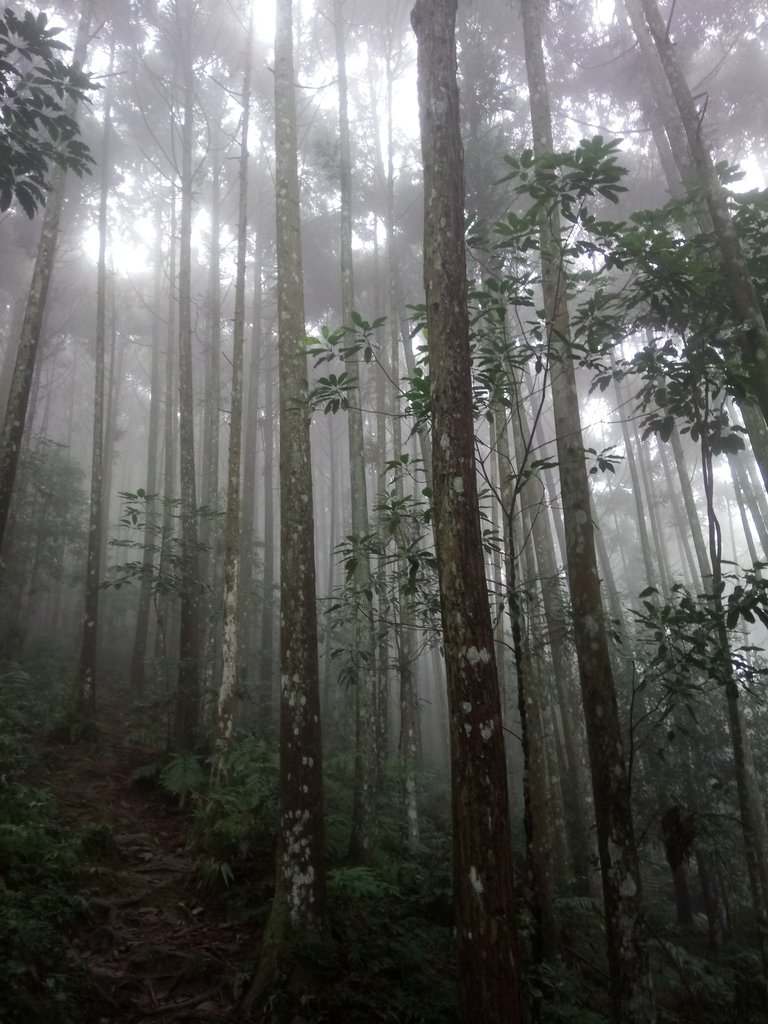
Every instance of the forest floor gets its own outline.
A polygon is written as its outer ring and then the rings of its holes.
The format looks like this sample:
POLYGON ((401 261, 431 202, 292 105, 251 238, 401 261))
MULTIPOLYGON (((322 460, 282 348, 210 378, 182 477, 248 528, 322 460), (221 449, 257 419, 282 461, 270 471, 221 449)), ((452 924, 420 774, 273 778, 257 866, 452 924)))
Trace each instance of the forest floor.
MULTIPOLYGON (((34 673, 15 665, 0 675, 0 1024, 127 1024, 238 1021, 257 965, 273 892, 277 814, 277 751, 247 732, 233 746, 225 782, 212 788, 204 757, 168 755, 161 704, 130 711, 128 703, 104 703, 95 722, 73 718, 56 664, 34 673)), ((326 836, 329 925, 323 937, 296 948, 278 978, 247 1017, 249 1024, 452 1024, 455 1020, 455 969, 450 890, 450 845, 444 784, 436 787, 422 822, 423 850, 410 857, 402 821, 399 778, 393 777, 381 802, 379 857, 375 868, 350 864, 347 856, 354 761, 345 752, 326 757, 326 836)))
MULTIPOLYGON (((226 786, 208 788, 206 762, 197 758, 173 759, 163 753, 163 728, 152 738, 130 713, 116 704, 79 729, 39 713, 44 693, 22 671, 7 673, 0 687, 0 1024, 131 1024, 242 1021, 240 1009, 257 961, 273 888, 276 805, 276 753, 246 734, 226 786)), ((330 924, 321 946, 315 943, 291 978, 282 978, 248 1024, 456 1024, 455 971, 452 933, 449 830, 437 794, 424 797, 436 817, 421 817, 423 852, 410 858, 403 845, 399 784, 394 784, 389 805, 382 799, 379 863, 372 870, 347 863, 352 768, 348 758, 330 756, 326 762, 326 830, 330 924)), ((649 873, 655 983, 662 1024, 764 1024, 768 1022, 754 944, 732 941, 719 957, 709 958, 701 921, 693 934, 674 927, 665 874, 649 873)), ((596 901, 566 897, 560 900, 563 956, 525 978, 542 1024, 605 1024, 609 1016, 602 917, 596 901)))
POLYGON ((182 1021, 216 1021, 234 1018, 248 966, 253 963, 255 935, 234 925, 222 900, 201 897, 199 877, 187 845, 188 820, 165 794, 137 780, 153 753, 130 741, 130 723, 124 714, 101 715, 95 740, 75 743, 45 739, 39 763, 40 783, 50 789, 54 799, 54 813, 62 829, 88 836, 79 875, 83 914, 74 936, 74 949, 105 1000, 103 1021, 163 1024, 182 1021))

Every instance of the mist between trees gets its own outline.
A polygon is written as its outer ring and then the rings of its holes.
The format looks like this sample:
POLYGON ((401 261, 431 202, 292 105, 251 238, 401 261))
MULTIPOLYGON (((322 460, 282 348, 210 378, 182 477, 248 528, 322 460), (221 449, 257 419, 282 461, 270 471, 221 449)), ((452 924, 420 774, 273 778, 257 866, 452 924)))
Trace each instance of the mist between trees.
MULTIPOLYGON (((54 743, 71 742, 73 773, 107 759, 115 795, 150 779, 167 816, 182 811, 181 842, 212 929, 238 928, 211 989, 167 990, 154 1019, 358 1022, 761 1021, 768 1011, 768 828, 766 824, 768 565, 768 193, 764 188, 768 19, 755 3, 502 0, 208 2, 79 0, 0 16, 0 404, 0 664, 0 872, 16 901, 0 917, 9 1021, 113 1019, 150 1012, 149 989, 126 998, 111 960, 72 957, 89 926, 70 905, 76 890, 104 899, 69 863, 33 877, 31 868, 84 841, 51 778, 40 805, 26 796, 54 743), (40 933, 62 959, 35 960, 40 933)), ((122 972, 144 985, 124 920, 109 917, 122 972)), ((124 855, 119 829, 106 813, 94 823, 124 855)))

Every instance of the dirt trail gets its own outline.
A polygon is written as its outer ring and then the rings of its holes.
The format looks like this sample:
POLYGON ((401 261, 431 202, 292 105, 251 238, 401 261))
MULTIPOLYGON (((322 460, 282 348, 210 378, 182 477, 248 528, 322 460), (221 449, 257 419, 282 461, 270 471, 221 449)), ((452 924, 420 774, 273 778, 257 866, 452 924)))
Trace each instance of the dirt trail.
POLYGON ((100 721, 100 736, 94 744, 47 743, 44 758, 46 781, 55 794, 62 823, 89 830, 88 863, 84 865, 81 894, 86 902, 86 922, 74 939, 76 949, 112 1008, 104 1024, 163 1024, 182 1021, 209 1022, 237 1019, 236 1007, 241 994, 242 972, 253 957, 255 936, 229 922, 221 902, 200 896, 192 860, 185 846, 185 817, 147 788, 135 784, 133 773, 150 759, 149 753, 126 742, 130 724, 116 713, 100 721))

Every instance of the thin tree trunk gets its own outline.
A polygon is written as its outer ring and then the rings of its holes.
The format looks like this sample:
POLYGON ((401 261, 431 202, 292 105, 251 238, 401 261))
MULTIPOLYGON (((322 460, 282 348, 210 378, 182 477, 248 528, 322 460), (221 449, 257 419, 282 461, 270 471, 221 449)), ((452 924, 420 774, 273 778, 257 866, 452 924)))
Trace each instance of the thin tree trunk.
MULTIPOLYGON (((563 264, 559 256, 562 236, 557 211, 542 215, 540 227, 542 282, 549 337, 548 344, 571 601, 592 773, 599 852, 602 874, 611 987, 615 1018, 623 1024, 648 1024, 656 1019, 645 923, 643 914, 639 865, 633 830, 628 777, 625 763, 609 644, 601 596, 575 374, 569 346, 570 331, 563 264)), ((544 156, 553 153, 551 118, 538 0, 522 0, 523 26, 535 155, 544 156)))
POLYGON ((707 585, 712 573, 708 551, 705 542, 699 515, 686 465, 686 460, 679 431, 675 425, 670 438, 679 481, 698 564, 702 582, 707 585))
POLYGON ((96 677, 98 646, 98 623, 103 521, 102 511, 104 494, 105 375, 107 315, 106 304, 107 276, 106 259, 111 159, 111 116, 112 70, 114 59, 114 40, 110 56, 108 82, 105 95, 102 156, 102 176, 98 217, 99 245, 97 269, 97 303, 94 342, 94 360, 95 378, 93 420, 89 525, 84 604, 79 662, 77 703, 80 713, 93 715, 96 705, 96 677))
MULTIPOLYGON (((577 891, 588 892, 591 873, 592 848, 589 837, 590 812, 587 776, 582 755, 584 744, 583 713, 580 707, 571 654, 568 648, 568 618, 564 604, 552 530, 547 507, 544 486, 535 474, 526 482, 526 503, 530 509, 531 529, 535 549, 556 688, 561 714, 560 718, 568 766, 567 774, 563 781, 569 842, 577 891)), ((524 396, 519 381, 516 386, 521 399, 517 403, 514 435, 516 448, 521 445, 521 451, 532 451, 532 438, 524 396)))
POLYGON ((525 472, 529 454, 518 431, 514 431, 516 473, 510 459, 508 430, 504 408, 494 408, 492 444, 496 454, 501 493, 506 594, 516 671, 523 765, 524 816, 529 880, 529 899, 533 922, 532 949, 534 961, 551 960, 557 955, 558 933, 554 902, 553 846, 550 826, 551 804, 547 793, 542 711, 543 681, 538 675, 530 649, 530 633, 525 621, 529 611, 525 606, 532 586, 535 591, 536 569, 530 542, 524 545, 522 538, 531 538, 531 518, 529 509, 518 508, 520 495, 515 482, 525 472), (525 569, 521 580, 517 561, 522 561, 525 569))
POLYGON ((224 759, 230 743, 234 722, 234 702, 238 665, 238 592, 241 556, 240 539, 240 483, 243 406, 243 366, 245 331, 245 303, 248 185, 248 131, 250 116, 250 99, 253 32, 253 13, 251 8, 246 44, 246 51, 243 75, 242 124, 240 147, 237 246, 231 392, 224 569, 222 671, 215 728, 216 748, 213 770, 214 777, 221 777, 224 770, 224 759))
POLYGON ((279 413, 273 403, 273 393, 275 382, 275 371, 270 359, 266 359, 263 371, 264 418, 263 423, 263 447, 264 453, 263 476, 264 511, 264 541, 263 590, 260 630, 260 660, 257 684, 257 708, 261 711, 258 726, 261 735, 271 735, 276 725, 276 708, 273 698, 276 678, 274 649, 276 592, 275 585, 275 491, 274 446, 275 419, 279 413))
MULTIPOLYGON (((202 420, 200 461, 201 471, 201 503, 208 513, 218 510, 219 496, 220 430, 222 396, 221 391, 221 205, 222 149, 220 125, 214 113, 210 146, 212 153, 210 210, 211 226, 207 304, 208 331, 207 336, 208 349, 205 371, 205 400, 201 413, 202 420)), ((199 650, 202 657, 201 674, 202 711, 206 728, 212 724, 214 739, 217 735, 216 711, 213 706, 216 694, 221 692, 221 647, 223 640, 219 632, 219 618, 222 613, 220 596, 224 586, 221 562, 216 549, 219 539, 219 522, 212 514, 204 514, 199 522, 200 576, 207 590, 200 598, 201 630, 199 650)))
POLYGON ((147 451, 146 499, 145 510, 146 517, 143 533, 142 569, 137 616, 131 662, 131 691, 139 698, 143 693, 145 682, 145 661, 148 637, 155 565, 155 548, 158 532, 157 528, 158 504, 157 499, 159 440, 162 397, 162 383, 160 367, 160 326, 159 311, 161 306, 163 273, 162 262, 162 212, 158 209, 156 226, 155 275, 153 294, 153 308, 158 311, 152 322, 151 342, 150 405, 147 451))
MULTIPOLYGON (((376 694, 376 651, 370 555, 366 540, 369 533, 364 441, 360 380, 361 366, 356 354, 348 354, 344 361, 348 379, 355 382, 348 392, 349 407, 347 416, 351 497, 351 518, 353 541, 356 545, 356 567, 353 579, 355 616, 353 654, 356 673, 354 692, 356 708, 355 778, 350 845, 350 859, 360 863, 370 862, 376 847, 378 768, 379 763, 376 694)), ((339 102, 341 225, 340 239, 343 322, 348 326, 354 305, 352 238, 352 167, 349 126, 344 27, 342 12, 343 0, 334 0, 334 13, 339 102)))
MULTIPOLYGON (((172 286, 168 294, 168 322, 164 374, 164 394, 165 408, 163 422, 164 446, 162 496, 161 539, 158 563, 158 579, 165 582, 169 574, 170 555, 173 543, 174 518, 173 513, 177 482, 177 414, 176 393, 177 305, 172 286)), ((164 586, 155 590, 156 626, 154 648, 154 679, 157 692, 170 701, 170 634, 172 614, 175 610, 175 595, 164 586)), ((175 282, 177 261, 176 216, 176 203, 174 194, 171 199, 170 250, 168 272, 168 281, 175 282)))
POLYGON ((180 749, 191 749, 199 743, 200 691, 199 680, 200 658, 200 609, 201 597, 199 559, 194 430, 194 400, 192 350, 191 287, 191 246, 193 203, 193 165, 195 82, 192 55, 193 8, 176 0, 175 9, 178 26, 183 86, 183 116, 181 136, 179 279, 178 287, 179 367, 179 452, 181 503, 181 572, 179 660, 174 729, 176 742, 180 749))
POLYGON ((243 485, 241 539, 241 573, 238 602, 238 658, 242 672, 251 693, 255 692, 253 681, 253 639, 256 633, 256 603, 254 599, 254 581, 256 568, 255 547, 256 486, 257 474, 259 416, 259 381, 263 369, 262 306, 262 257, 261 234, 258 233, 255 242, 250 359, 248 366, 247 403, 243 466, 243 485))
POLYGON ((664 474, 668 501, 673 511, 677 533, 678 548, 682 553, 684 561, 688 571, 688 577, 696 593, 700 593, 703 585, 700 575, 700 570, 691 546, 690 533, 684 505, 681 504, 677 490, 675 486, 669 459, 663 444, 659 446, 659 456, 664 474))
MULTIPOLYGON (((616 379, 614 383, 616 394, 626 458, 630 473, 632 485, 632 495, 635 505, 635 518, 645 574, 645 586, 657 587, 659 583, 658 569, 653 561, 640 476, 627 418, 627 401, 620 383, 616 379)), ((612 355, 612 367, 615 366, 612 355)))

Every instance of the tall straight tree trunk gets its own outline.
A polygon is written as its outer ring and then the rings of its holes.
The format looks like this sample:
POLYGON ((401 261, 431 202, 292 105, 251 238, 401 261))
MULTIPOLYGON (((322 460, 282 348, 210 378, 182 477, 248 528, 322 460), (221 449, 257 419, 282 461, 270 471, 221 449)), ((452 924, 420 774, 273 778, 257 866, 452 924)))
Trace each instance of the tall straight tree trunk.
POLYGON ((417 0, 411 17, 418 44, 418 84, 425 199, 424 270, 429 339, 434 520, 450 716, 455 924, 458 952, 460 1020, 488 1024, 514 1024, 521 1018, 519 972, 515 925, 506 769, 499 687, 480 527, 476 476, 466 276, 463 163, 456 70, 456 0, 417 0))
POLYGON ((109 302, 110 342, 109 355, 106 371, 104 449, 103 450, 103 496, 100 563, 103 572, 108 560, 109 532, 110 516, 112 512, 113 476, 119 453, 117 442, 120 435, 119 426, 122 391, 125 363, 126 345, 118 345, 119 330, 114 281, 112 277, 112 285, 108 291, 109 302))
POLYGON ((264 416, 263 423, 263 451, 264 538, 263 593, 260 629, 260 655, 258 685, 260 697, 257 701, 257 707, 261 709, 261 720, 258 724, 259 735, 271 734, 276 724, 276 711, 274 699, 276 670, 275 660, 275 599, 276 595, 275 564, 275 421, 278 411, 273 401, 275 370, 271 358, 266 358, 263 371, 264 416))
POLYGON ((254 600, 255 554, 254 544, 255 534, 257 463, 258 457, 259 405, 259 381, 263 369, 262 334, 262 264, 261 224, 254 245, 252 310, 251 315, 250 358, 247 371, 247 383, 243 385, 247 396, 246 409, 243 464, 241 542, 241 569, 238 602, 238 660, 249 687, 253 688, 252 665, 253 639, 255 635, 256 604, 254 600))
MULTIPOLYGON (((207 336, 208 344, 202 452, 201 499, 203 505, 212 509, 217 504, 219 487, 219 452, 221 381, 220 367, 221 357, 221 176, 222 170, 220 126, 214 119, 211 143, 212 154, 211 181, 211 233, 207 300, 208 328, 207 336)), ((205 544, 210 543, 210 521, 206 519, 201 526, 201 541, 205 544)))
MULTIPOLYGON (((358 545, 356 567, 353 582, 355 594, 354 653, 356 672, 355 698, 356 710, 355 778, 350 846, 350 857, 358 863, 369 862, 375 850, 377 825, 377 779, 378 773, 376 655, 370 556, 364 540, 369 534, 363 424, 360 381, 360 361, 354 353, 345 356, 345 369, 354 386, 348 391, 349 405, 347 418, 351 500, 352 535, 358 545)), ((339 101, 341 224, 340 240, 343 323, 349 324, 354 305, 354 291, 352 237, 352 167, 349 126, 344 27, 342 12, 343 0, 334 0, 335 35, 339 101)))
MULTIPOLYGON (((419 822, 417 772, 419 752, 419 707, 416 689, 414 645, 413 641, 416 624, 412 596, 406 584, 408 578, 407 547, 409 540, 407 523, 400 522, 395 539, 398 546, 397 566, 398 570, 397 597, 398 618, 396 630, 397 661, 399 686, 400 722, 399 753, 403 769, 403 785, 404 807, 409 848, 415 853, 419 843, 419 822)), ((393 419, 393 454, 397 459, 402 451, 402 420, 399 408, 399 397, 396 393, 393 398, 395 404, 393 419)), ((396 367, 399 357, 399 332, 393 321, 390 325, 390 334, 392 365, 396 367)), ((405 499, 403 472, 397 469, 394 482, 395 498, 399 504, 405 499)))
MULTIPOLYGON (((530 509, 531 529, 535 551, 560 713, 560 723, 567 760, 567 772, 563 780, 568 837, 577 891, 588 892, 591 869, 592 847, 589 836, 590 818, 588 783, 583 754, 585 743, 582 711, 579 704, 572 654, 569 648, 567 615, 562 594, 553 533, 547 508, 545 488, 539 477, 534 474, 526 481, 524 497, 530 509)), ((520 381, 516 381, 517 401, 514 435, 516 450, 531 452, 533 442, 525 396, 520 381)))
MULTIPOLYGON (((626 459, 630 472, 632 487, 632 496, 635 506, 635 519, 645 575, 644 586, 657 587, 659 583, 657 565, 654 566, 648 529, 645 505, 639 470, 627 418, 627 401, 620 383, 615 379, 614 384, 619 412, 626 459)), ((615 365, 612 355, 612 366, 615 365)))
MULTIPOLYGON (((387 113, 387 150, 385 227, 387 236, 387 254, 389 289, 388 314, 393 324, 397 324, 397 329, 401 339, 408 375, 413 376, 415 369, 415 361, 409 326, 402 321, 404 306, 397 247, 395 209, 394 121, 395 117, 393 56, 388 50, 386 63, 387 113)), ((432 457, 430 436, 425 424, 419 423, 416 428, 427 486, 431 487, 432 457)), ((400 355, 392 361, 393 378, 398 382, 400 378, 400 355)))
POLYGON ((538 677, 531 654, 526 619, 527 612, 525 595, 535 583, 535 559, 530 547, 522 539, 530 536, 530 514, 520 514, 519 492, 514 481, 525 470, 528 454, 521 442, 519 432, 515 432, 516 466, 514 470, 510 457, 509 434, 505 410, 498 404, 494 410, 492 446, 495 450, 501 494, 506 602, 510 620, 517 681, 518 706, 523 764, 524 821, 529 885, 529 904, 533 920, 531 944, 534 962, 555 958, 557 951, 557 924, 554 906, 554 882, 552 857, 551 806, 546 794, 542 704, 543 694, 542 680, 538 677), (525 566, 522 580, 518 563, 525 566))
MULTIPOLYGON (((163 429, 164 441, 162 495, 161 540, 158 561, 158 578, 164 581, 169 573, 170 558, 174 537, 173 500, 176 493, 177 479, 177 423, 176 383, 177 319, 178 309, 173 287, 168 290, 168 310, 164 375, 164 405, 163 429)), ((175 606, 174 595, 165 587, 154 592, 156 627, 154 641, 154 678, 156 689, 167 699, 169 708, 171 695, 169 666, 170 654, 169 634, 175 606)), ((168 264, 168 281, 175 282, 177 259, 176 214, 176 197, 171 193, 170 250, 168 264)))
POLYGON ((155 272, 153 295, 153 308, 159 312, 153 317, 151 337, 150 405, 147 449, 146 500, 146 517, 143 534, 142 573, 131 663, 131 690, 135 696, 142 696, 145 684, 145 664, 152 597, 155 562, 155 546, 158 532, 156 520, 159 508, 157 498, 159 441, 162 398, 162 382, 160 366, 160 322, 159 311, 161 307, 163 274, 162 259, 162 211, 158 208, 156 225, 155 272))
POLYGON ((176 0, 175 5, 182 70, 183 115, 181 137, 179 276, 178 286, 179 368, 179 440, 181 551, 181 571, 179 661, 174 727, 176 744, 182 749, 191 749, 199 742, 200 692, 199 680, 200 658, 200 607, 201 597, 199 563, 194 430, 194 397, 192 356, 191 247, 193 203, 193 162, 195 83, 192 53, 193 6, 176 0))
POLYGON ((703 586, 698 563, 692 546, 685 506, 681 503, 674 480, 669 458, 664 445, 660 445, 658 451, 665 479, 667 499, 672 509, 677 534, 678 548, 682 555, 687 571, 688 578, 696 593, 701 593, 703 586))
MULTIPOLYGON (((47 196, 40 239, 28 295, 3 423, 0 429, 0 550, 5 535, 21 448, 35 367, 50 282, 53 271, 66 179, 66 170, 56 164, 51 175, 51 187, 47 196)), ((83 0, 73 54, 73 63, 82 66, 85 60, 94 0, 83 0)), ((74 101, 68 100, 66 104, 66 115, 73 118, 77 109, 74 101)))
MULTIPOLYGON (((205 371, 205 400, 201 413, 202 422, 200 462, 201 474, 201 505, 208 510, 218 509, 219 488, 221 381, 221 209, 222 147, 220 123, 214 112, 210 146, 212 155, 210 204, 211 232, 207 297, 207 355, 205 371)), ((219 599, 223 586, 221 563, 214 549, 218 539, 218 520, 207 513, 199 521, 200 577, 207 590, 201 596, 201 636, 200 640, 202 711, 207 724, 212 724, 216 736, 214 696, 221 687, 221 667, 220 647, 222 640, 218 630, 219 615, 221 611, 219 599)))
POLYGON ((768 558, 768 527, 758 504, 758 497, 753 488, 747 471, 744 454, 734 454, 728 453, 728 460, 729 466, 736 491, 741 493, 743 497, 743 503, 749 511, 762 548, 761 560, 768 558))
MULTIPOLYGON (((558 212, 543 215, 540 224, 542 284, 548 329, 554 413, 564 519, 569 585, 591 765, 599 852, 602 875, 611 988, 615 1018, 623 1024, 650 1024, 656 1017, 645 924, 642 907, 639 865, 633 830, 629 784, 624 755, 607 630, 601 596, 575 374, 568 343, 569 325, 564 268, 560 256, 561 232, 558 212)), ((543 52, 539 0, 522 0, 522 17, 535 155, 542 156, 553 153, 549 91, 543 52)))
POLYGON ((275 51, 275 130, 280 406, 281 587, 281 648, 279 821, 275 895, 264 939, 260 969, 245 1004, 248 1010, 278 976, 290 974, 298 946, 324 930, 326 915, 322 768, 315 576, 314 525, 310 444, 307 363, 303 339, 305 334, 293 47, 293 0, 277 0, 275 51))
POLYGON ((702 582, 708 587, 712 572, 708 550, 705 542, 700 519, 687 469, 685 455, 679 431, 676 425, 672 430, 671 441, 675 465, 686 511, 690 532, 693 542, 702 582))
POLYGON ((637 454, 638 465, 644 493, 646 497, 650 525, 656 564, 662 593, 667 601, 670 595, 670 577, 668 553, 659 519, 657 508, 657 496, 654 491, 652 471, 648 451, 648 447, 639 436, 636 424, 633 424, 632 437, 637 454))
POLYGON ((79 712, 93 714, 96 706, 96 676, 98 645, 98 623, 103 522, 105 414, 105 377, 107 314, 106 303, 107 279, 106 256, 108 228, 108 204, 111 173, 111 113, 112 69, 114 61, 114 39, 111 50, 104 106, 103 137, 101 168, 102 172, 98 220, 99 242, 97 270, 97 301, 94 343, 94 364, 95 376, 93 418, 89 525, 84 604, 78 674, 77 704, 79 712))
POLYGON ((248 29, 243 77, 242 124, 240 147, 237 246, 229 442, 224 570, 222 673, 219 691, 215 733, 217 750, 214 765, 214 776, 222 776, 224 758, 230 742, 234 721, 234 699, 238 665, 238 592, 241 556, 240 541, 240 484, 243 405, 243 363, 244 359, 248 176, 248 131, 250 116, 250 100, 253 33, 253 15, 251 7, 248 29))

